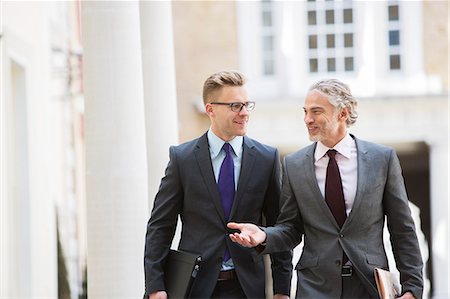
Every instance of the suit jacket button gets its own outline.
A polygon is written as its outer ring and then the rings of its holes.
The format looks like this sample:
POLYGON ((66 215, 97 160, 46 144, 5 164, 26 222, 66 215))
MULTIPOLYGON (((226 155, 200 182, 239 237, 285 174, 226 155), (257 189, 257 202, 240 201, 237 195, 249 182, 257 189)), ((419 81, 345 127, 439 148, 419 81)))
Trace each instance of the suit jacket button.
POLYGON ((341 265, 341 261, 340 260, 336 260, 335 262, 336 266, 340 266, 341 265))
POLYGON ((342 234, 339 235, 340 238, 344 238, 344 235, 342 234))

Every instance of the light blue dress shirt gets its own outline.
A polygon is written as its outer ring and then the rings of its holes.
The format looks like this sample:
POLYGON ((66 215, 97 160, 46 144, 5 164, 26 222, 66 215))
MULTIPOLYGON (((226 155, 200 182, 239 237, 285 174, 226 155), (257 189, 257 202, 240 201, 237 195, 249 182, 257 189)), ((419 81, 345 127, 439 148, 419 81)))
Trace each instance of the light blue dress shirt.
MULTIPOLYGON (((220 138, 212 132, 211 127, 207 134, 207 136, 213 169, 215 177, 216 183, 218 180, 221 165, 226 155, 222 148, 225 142, 220 138)), ((233 150, 234 173, 235 183, 235 190, 237 190, 241 166, 243 146, 243 136, 237 136, 228 142, 231 146, 233 150)), ((224 271, 234 269, 234 265, 232 259, 230 259, 226 262, 223 261, 221 271, 224 271)))

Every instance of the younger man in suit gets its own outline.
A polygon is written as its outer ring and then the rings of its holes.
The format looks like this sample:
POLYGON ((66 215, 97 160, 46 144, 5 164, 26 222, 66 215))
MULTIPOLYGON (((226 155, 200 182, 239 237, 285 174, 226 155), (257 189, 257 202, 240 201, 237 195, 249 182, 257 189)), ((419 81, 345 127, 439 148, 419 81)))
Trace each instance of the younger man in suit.
MULTIPOLYGON (((179 215, 182 222, 181 240, 178 249, 190 252, 202 255, 202 265, 193 285, 191 293, 191 298, 265 298, 265 272, 263 260, 253 249, 245 248, 230 241, 226 225, 228 221, 250 222, 261 225, 264 218, 267 225, 273 225, 279 213, 279 200, 281 189, 281 167, 277 150, 245 136, 250 113, 256 102, 250 101, 245 86, 245 78, 241 73, 234 71, 223 71, 211 75, 204 84, 203 97, 206 112, 211 122, 210 128, 202 137, 170 148, 170 160, 155 199, 152 214, 147 227, 144 263, 145 271, 145 298, 166 298, 163 266, 171 244, 179 215)), ((271 255, 272 263, 273 289, 276 298, 289 298, 292 267, 292 253, 290 249, 271 255)))
POLYGON ((265 249, 262 253, 291 249, 304 240, 303 253, 296 268, 298 276, 297 298, 378 298, 374 277, 374 267, 389 268, 383 244, 383 228, 386 217, 397 267, 399 271, 402 288, 401 299, 421 298, 423 289, 421 256, 398 159, 393 149, 358 139, 347 132, 347 127, 355 123, 357 116, 356 110, 357 102, 347 85, 336 79, 318 81, 310 89, 305 99, 304 120, 313 144, 286 157, 284 163, 282 194, 283 205, 276 226, 261 229, 252 224, 229 223, 228 227, 242 231, 229 236, 232 240, 246 247, 252 247, 265 242, 265 249))

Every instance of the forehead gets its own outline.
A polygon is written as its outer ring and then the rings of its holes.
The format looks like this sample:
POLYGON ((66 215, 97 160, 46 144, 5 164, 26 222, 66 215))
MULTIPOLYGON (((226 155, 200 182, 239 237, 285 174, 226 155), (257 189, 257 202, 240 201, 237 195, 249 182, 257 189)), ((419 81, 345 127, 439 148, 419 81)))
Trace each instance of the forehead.
POLYGON ((328 96, 321 92, 316 90, 309 91, 305 98, 304 107, 306 109, 311 109, 316 107, 320 107, 326 109, 330 108, 334 108, 332 104, 328 101, 328 96))
POLYGON ((223 102, 241 102, 248 101, 248 93, 245 86, 224 86, 218 91, 217 95, 217 99, 223 102))

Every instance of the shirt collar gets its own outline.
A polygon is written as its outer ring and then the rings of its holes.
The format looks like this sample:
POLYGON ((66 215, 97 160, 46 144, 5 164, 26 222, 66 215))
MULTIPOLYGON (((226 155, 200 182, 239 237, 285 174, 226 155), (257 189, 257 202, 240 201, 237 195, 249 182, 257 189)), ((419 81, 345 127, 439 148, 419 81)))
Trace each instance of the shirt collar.
MULTIPOLYGON (((220 152, 225 142, 220 138, 216 135, 214 133, 211 129, 209 129, 207 135, 209 145, 211 154, 211 158, 214 159, 220 152)), ((243 137, 244 136, 236 136, 236 137, 229 141, 228 142, 232 147, 234 152, 237 157, 240 157, 242 153, 243 137)))
POLYGON ((327 152, 328 150, 333 149, 334 149, 340 154, 350 160, 352 148, 355 146, 355 142, 348 132, 345 136, 345 137, 332 148, 329 148, 319 141, 316 146, 315 153, 314 152, 315 161, 317 161, 323 157, 327 152))

